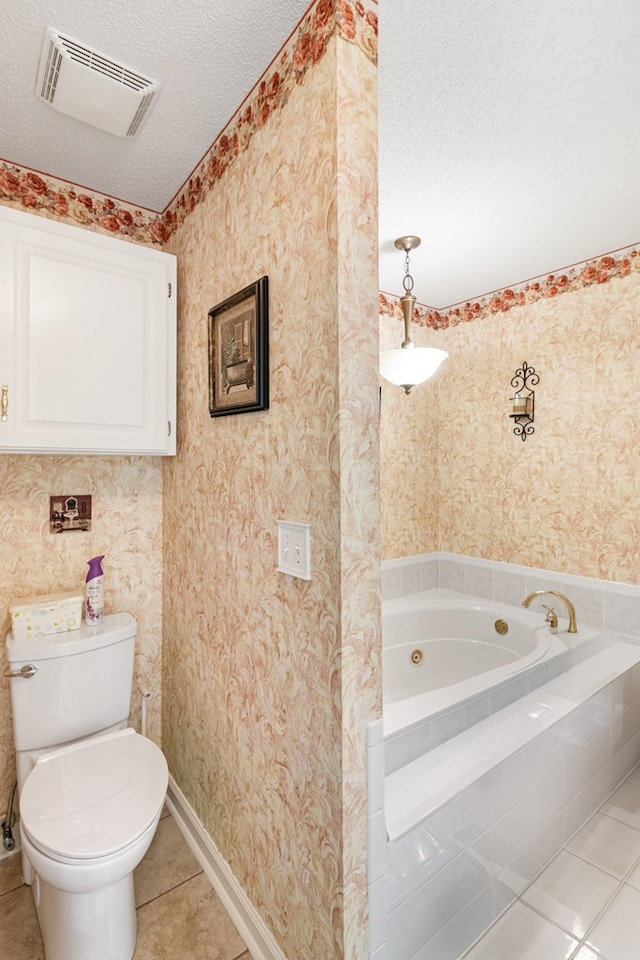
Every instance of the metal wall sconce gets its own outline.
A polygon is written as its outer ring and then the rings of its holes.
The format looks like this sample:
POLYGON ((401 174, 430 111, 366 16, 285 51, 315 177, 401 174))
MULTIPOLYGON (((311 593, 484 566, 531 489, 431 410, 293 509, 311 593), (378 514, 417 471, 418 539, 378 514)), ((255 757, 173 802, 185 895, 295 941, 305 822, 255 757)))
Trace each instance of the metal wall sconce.
POLYGON ((539 383, 539 378, 533 367, 528 366, 526 362, 515 373, 510 385, 517 391, 511 399, 512 409, 510 416, 514 421, 514 427, 513 431, 516 436, 520 436, 523 441, 534 432, 534 411, 535 391, 531 388, 539 383))

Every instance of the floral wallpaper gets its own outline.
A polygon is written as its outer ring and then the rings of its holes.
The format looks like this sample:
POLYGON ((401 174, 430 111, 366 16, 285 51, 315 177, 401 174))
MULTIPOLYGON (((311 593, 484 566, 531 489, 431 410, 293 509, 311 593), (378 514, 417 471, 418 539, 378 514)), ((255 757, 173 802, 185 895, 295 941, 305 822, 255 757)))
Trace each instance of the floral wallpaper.
POLYGON ((337 278, 339 418, 334 428, 339 443, 340 509, 340 575, 342 736, 342 852, 343 958, 368 958, 367 895, 367 826, 366 725, 382 715, 381 688, 382 681, 380 604, 379 419, 377 316, 377 132, 377 79, 375 70, 353 45, 337 42, 337 129, 336 254, 337 278), (353 322, 354 314, 364 319, 360 325, 353 322))
MULTIPOLYGON (((452 306, 440 311, 417 304, 414 311, 414 323, 436 330, 447 329, 460 323, 466 323, 500 313, 506 313, 514 308, 532 304, 544 299, 552 299, 564 293, 574 293, 594 284, 600 285, 612 279, 626 277, 633 271, 640 271, 640 247, 634 245, 591 260, 574 265, 558 273, 536 278, 510 288, 488 294, 476 301, 452 306)), ((380 292, 379 305, 381 316, 402 318, 399 298, 380 292)))
POLYGON ((318 62, 292 87, 285 105, 273 110, 218 180, 212 181, 177 226, 168 244, 182 266, 179 281, 179 430, 177 458, 165 462, 164 746, 172 772, 287 957, 367 958, 365 723, 380 715, 380 655, 377 487, 376 77, 373 63, 335 31, 318 62), (265 273, 270 281, 270 410, 212 419, 207 406, 207 309, 265 273), (312 530, 312 579, 306 583, 276 571, 277 519, 309 522, 312 530), (352 324, 353 307, 371 320, 368 328, 352 324))
POLYGON ((337 31, 339 36, 353 43, 375 64, 377 57, 377 17, 376 4, 369 1, 366 5, 358 0, 355 4, 342 0, 318 0, 309 10, 270 67, 214 143, 199 165, 164 212, 164 224, 167 238, 184 219, 203 200, 211 186, 222 178, 231 164, 246 151, 255 133, 264 127, 270 117, 285 108, 291 94, 299 85, 304 83, 307 72, 319 62, 326 52, 329 39, 337 31))
POLYGON ((139 209, 129 204, 51 176, 23 168, 4 160, 0 160, 0 203, 67 222, 78 226, 90 228, 144 244, 160 244, 166 235, 161 216, 147 210, 139 209))
MULTIPOLYGON (((437 445, 439 408, 437 382, 446 372, 447 360, 434 379, 406 395, 403 390, 381 380, 380 415, 380 494, 382 559, 390 559, 416 555, 435 550, 437 537, 438 482, 436 449, 437 445)), ((419 327, 413 327, 412 335, 417 346, 441 345, 430 341, 419 327)), ((393 349, 404 336, 401 332, 399 337, 390 337, 385 349, 393 349)))
MULTIPOLYGON (((484 305, 475 321, 414 328, 419 343, 446 348, 450 356, 436 376, 409 396, 389 397, 394 388, 383 387, 381 437, 383 556, 388 558, 438 549, 611 580, 640 584, 640 523, 637 512, 639 479, 634 452, 638 438, 639 362, 640 262, 632 250, 581 267, 553 292, 531 286, 522 303, 508 308, 508 317, 498 304, 512 303, 505 291, 484 305), (514 434, 510 415, 511 379, 526 360, 540 377, 535 396, 535 433, 524 442, 514 434), (426 486, 422 467, 415 468, 408 450, 422 452, 427 445, 435 467, 426 486), (399 498, 389 490, 388 477, 414 507, 410 523, 404 522, 399 498), (410 421, 410 442, 404 444, 400 433, 410 421)), ((381 321, 382 336, 392 337, 395 322, 383 313, 381 321)))
MULTIPOLYGON (((192 176, 165 213, 156 214, 42 173, 0 160, 0 202, 138 242, 167 244, 180 255, 179 452, 164 463, 166 489, 162 492, 162 462, 150 458, 4 457, 7 526, 0 548, 3 573, 2 612, 26 581, 36 593, 83 582, 88 555, 106 553, 107 610, 129 609, 141 623, 135 677, 153 692, 148 734, 160 740, 160 669, 165 661, 164 745, 174 774, 288 956, 367 957, 365 723, 380 715, 379 530, 377 507, 377 375, 375 3, 317 2, 310 10, 274 65, 235 117, 240 136, 223 131, 211 148, 204 182, 192 176), (266 414, 210 420, 206 399, 206 309, 264 271, 271 283, 271 408, 266 414), (292 515, 312 522, 314 577, 308 585, 275 572, 275 519, 292 515), (79 488, 94 495, 95 529, 82 540, 51 539, 45 518, 50 490, 79 488), (289 307, 291 289, 305 300, 305 323, 289 307), (353 328, 354 303, 372 327, 353 328), (164 597, 165 649, 162 653, 160 597, 164 597)), ((3 780, 9 786, 14 778, 8 691, 1 703, 3 780)), ((134 690, 132 717, 137 724, 140 707, 134 690)))
POLYGON ((210 187, 222 178, 231 164, 247 149, 255 133, 265 125, 271 115, 285 107, 291 93, 325 54, 328 41, 334 33, 353 44, 373 63, 377 63, 377 1, 315 0, 272 64, 234 115, 225 129, 219 133, 206 155, 162 212, 143 209, 40 172, 21 168, 0 158, 0 202, 83 226, 89 226, 142 243, 162 244, 205 197, 210 187))
MULTIPOLYGON (((139 242, 165 245, 179 260, 179 432, 176 458, 0 457, 4 524, 0 550, 0 617, 26 582, 37 592, 77 586, 90 555, 107 554, 107 608, 130 610, 140 622, 136 675, 155 695, 148 716, 150 736, 159 741, 162 672, 162 741, 173 775, 288 957, 364 959, 367 955, 365 727, 380 714, 379 554, 399 556, 438 548, 639 583, 634 471, 636 370, 633 360, 640 293, 637 249, 628 249, 439 313, 424 307, 416 315, 415 339, 448 349, 451 357, 431 383, 409 395, 383 386, 380 410, 380 478, 378 474, 377 326, 388 347, 398 342, 396 303, 377 289, 375 74, 377 28, 376 3, 316 0, 270 67, 164 212, 146 211, 83 187, 0 160, 0 202, 139 242), (207 309, 263 274, 270 276, 270 410, 212 420, 207 412, 207 309), (84 540, 50 536, 45 519, 52 488, 93 493, 98 522, 84 540), (279 575, 275 568, 277 518, 311 522, 313 578, 308 583, 279 575), (542 376, 536 395, 536 434, 522 444, 508 419, 511 376, 526 358, 542 376), (372 323, 353 324, 354 311, 372 323)), ((0 788, 8 790, 14 778, 8 693, 0 691, 0 788)), ((140 709, 134 692, 133 719, 137 725, 140 709)))

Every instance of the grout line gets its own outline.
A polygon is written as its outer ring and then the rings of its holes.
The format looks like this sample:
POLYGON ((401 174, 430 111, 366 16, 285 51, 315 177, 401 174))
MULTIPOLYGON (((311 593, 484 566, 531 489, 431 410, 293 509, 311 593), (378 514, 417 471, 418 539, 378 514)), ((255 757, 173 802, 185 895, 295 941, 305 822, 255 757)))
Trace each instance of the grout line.
POLYGON ((600 911, 586 930, 584 936, 580 941, 580 945, 586 945, 587 939, 597 924, 609 908, 612 902, 618 895, 621 889, 624 885, 623 881, 619 881, 617 888, 605 903, 600 911))
MULTIPOLYGON (((567 846, 566 846, 561 849, 570 854, 584 863, 598 870, 618 883, 625 882, 621 878, 610 872, 602 866, 593 862, 586 857, 578 853, 573 850, 569 850, 567 846)), ((638 861, 636 860, 633 867, 629 869, 634 868, 638 861)))
POLYGON ((579 946, 583 942, 577 937, 573 931, 568 930, 555 920, 552 919, 538 908, 534 905, 518 897, 516 902, 519 902, 523 906, 534 912, 547 923, 549 923, 564 934, 570 936, 579 946))
MULTIPOLYGON (((576 951, 587 944, 587 939, 592 930, 618 894, 621 888, 625 885, 624 882, 614 877, 604 871, 602 871, 607 876, 609 876, 616 881, 617 886, 605 902, 600 910, 587 928, 582 938, 577 937, 573 930, 569 930, 560 923, 547 915, 541 909, 526 901, 522 900, 522 896, 517 898, 522 904, 535 912, 547 922, 552 924, 564 933, 569 935, 579 943, 576 951)), ((561 852, 566 852, 574 855, 564 847, 561 852)), ((583 860, 583 862, 591 866, 595 865, 583 860)))
MULTIPOLYGON (((593 930, 609 908, 624 886, 640 893, 638 889, 625 882, 640 862, 640 854, 634 861, 621 879, 611 874, 607 870, 568 849, 568 844, 572 842, 576 835, 599 814, 631 828, 640 835, 640 830, 621 820, 602 812, 602 808, 619 788, 630 779, 634 772, 637 776, 640 768, 637 764, 633 769, 609 794, 602 803, 574 833, 571 837, 567 839, 561 849, 536 875, 509 906, 493 922, 480 938, 463 953, 461 960, 476 946, 481 942, 502 916, 506 914, 516 902, 531 910, 547 922, 550 923, 563 933, 570 936, 577 944, 570 958, 576 958, 583 947, 588 945, 587 940, 593 930), (542 874, 559 855, 563 851, 600 871, 605 875, 616 881, 616 887, 587 928, 583 937, 579 939, 573 931, 567 929, 544 913, 537 907, 523 899, 524 894, 533 886, 542 874)), ((598 953, 598 960, 609 960, 602 954, 598 953)))
POLYGON ((178 889, 205 872, 203 870, 199 870, 191 876, 177 883, 136 907, 136 912, 153 903, 160 899, 164 896, 178 889))

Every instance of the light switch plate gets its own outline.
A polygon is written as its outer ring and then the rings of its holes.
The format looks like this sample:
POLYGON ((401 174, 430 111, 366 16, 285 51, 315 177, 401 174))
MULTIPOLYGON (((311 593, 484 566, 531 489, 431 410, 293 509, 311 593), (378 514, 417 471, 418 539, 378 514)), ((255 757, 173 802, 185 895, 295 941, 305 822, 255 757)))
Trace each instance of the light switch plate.
POLYGON ((278 521, 278 571, 287 574, 306 580, 311 580, 310 533, 310 525, 301 523, 278 521))

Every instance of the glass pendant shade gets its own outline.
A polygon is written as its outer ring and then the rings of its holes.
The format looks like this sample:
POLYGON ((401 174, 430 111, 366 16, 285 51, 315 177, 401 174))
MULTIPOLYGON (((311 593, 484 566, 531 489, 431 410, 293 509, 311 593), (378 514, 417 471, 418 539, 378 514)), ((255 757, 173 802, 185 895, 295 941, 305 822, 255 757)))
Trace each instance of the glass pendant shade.
POLYGON ((404 388, 406 393, 410 392, 411 388, 425 381, 434 374, 449 354, 445 351, 440 349, 424 347, 417 347, 413 345, 380 353, 380 370, 381 376, 393 384, 404 388))

